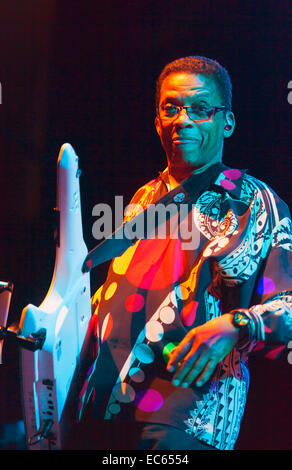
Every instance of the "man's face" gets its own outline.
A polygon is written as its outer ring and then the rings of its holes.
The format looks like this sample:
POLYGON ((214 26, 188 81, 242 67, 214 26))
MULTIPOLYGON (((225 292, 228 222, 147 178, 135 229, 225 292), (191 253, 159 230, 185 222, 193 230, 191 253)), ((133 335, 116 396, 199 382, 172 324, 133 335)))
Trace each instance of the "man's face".
MULTIPOLYGON (((220 161, 222 156, 223 143, 224 137, 228 137, 232 134, 234 127, 234 116, 232 112, 218 112, 213 118, 208 121, 196 123, 189 118, 184 109, 172 120, 161 120, 158 115, 155 120, 156 128, 161 140, 162 145, 166 153, 169 167, 180 169, 196 169, 213 162, 220 161)), ((167 103, 184 106, 197 105, 222 106, 223 104, 217 89, 217 85, 210 77, 202 75, 197 75, 190 73, 180 72, 171 74, 165 78, 162 84, 160 95, 159 108, 167 103)))

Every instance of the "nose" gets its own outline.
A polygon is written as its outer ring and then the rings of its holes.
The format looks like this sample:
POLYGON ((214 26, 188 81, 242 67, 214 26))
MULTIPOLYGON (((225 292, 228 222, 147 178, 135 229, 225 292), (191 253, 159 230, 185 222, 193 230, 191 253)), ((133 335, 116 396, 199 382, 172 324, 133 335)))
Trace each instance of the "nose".
POLYGON ((191 128, 193 123, 194 123, 189 117, 185 108, 182 108, 178 113, 173 122, 177 125, 182 126, 180 127, 185 127, 190 126, 191 128))

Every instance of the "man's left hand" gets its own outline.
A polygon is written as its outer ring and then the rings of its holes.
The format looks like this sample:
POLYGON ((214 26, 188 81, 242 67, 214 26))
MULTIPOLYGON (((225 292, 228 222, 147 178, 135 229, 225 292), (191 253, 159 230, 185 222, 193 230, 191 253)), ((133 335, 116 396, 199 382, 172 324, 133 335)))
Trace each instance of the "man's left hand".
POLYGON ((182 341, 172 351, 168 362, 167 369, 170 372, 175 371, 172 381, 173 385, 187 387, 195 381, 195 386, 201 386, 205 384, 213 374, 218 363, 225 358, 236 344, 238 340, 238 330, 232 323, 232 314, 225 314, 189 331, 182 341))

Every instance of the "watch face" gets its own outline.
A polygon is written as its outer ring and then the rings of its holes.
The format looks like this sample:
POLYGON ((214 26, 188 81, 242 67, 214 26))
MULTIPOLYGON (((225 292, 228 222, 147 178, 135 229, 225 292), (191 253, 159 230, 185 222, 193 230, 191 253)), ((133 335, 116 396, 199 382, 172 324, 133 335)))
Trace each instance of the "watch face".
POLYGON ((238 326, 244 326, 248 324, 249 323, 249 319, 244 313, 240 312, 236 312, 234 315, 234 323, 238 326))

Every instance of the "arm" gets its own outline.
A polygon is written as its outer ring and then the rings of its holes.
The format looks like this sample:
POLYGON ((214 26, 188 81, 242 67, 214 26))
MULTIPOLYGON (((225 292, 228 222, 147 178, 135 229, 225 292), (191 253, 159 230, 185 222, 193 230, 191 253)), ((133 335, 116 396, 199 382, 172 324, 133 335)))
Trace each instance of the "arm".
POLYGON ((173 351, 168 363, 167 370, 174 373, 173 380, 174 385, 183 385, 188 386, 195 381, 196 386, 202 386, 212 375, 218 363, 224 359, 234 347, 243 352, 248 353, 259 347, 274 348, 267 353, 265 357, 274 358, 279 350, 283 350, 292 338, 292 325, 291 256, 292 252, 291 233, 291 218, 287 206, 269 191, 262 191, 261 196, 266 202, 265 207, 270 208, 267 228, 266 228, 270 245, 261 265, 259 265, 258 278, 254 286, 254 305, 249 308, 243 310, 250 319, 249 327, 245 329, 245 336, 239 336, 239 329, 234 326, 232 321, 233 311, 216 318, 200 326, 189 331, 183 340, 173 351), (266 278, 271 281, 272 291, 266 288, 265 283, 266 278))
POLYGON ((200 326, 189 331, 177 347, 173 350, 167 366, 169 372, 175 372, 172 379, 173 385, 188 386, 195 381, 195 386, 203 386, 213 374, 218 363, 224 359, 234 347, 250 353, 259 342, 264 342, 268 345, 279 345, 282 350, 292 338, 292 294, 283 295, 276 299, 264 304, 254 306, 249 309, 241 309, 250 319, 249 325, 244 331, 244 335, 240 337, 240 328, 233 325, 233 311, 216 318, 200 326))

